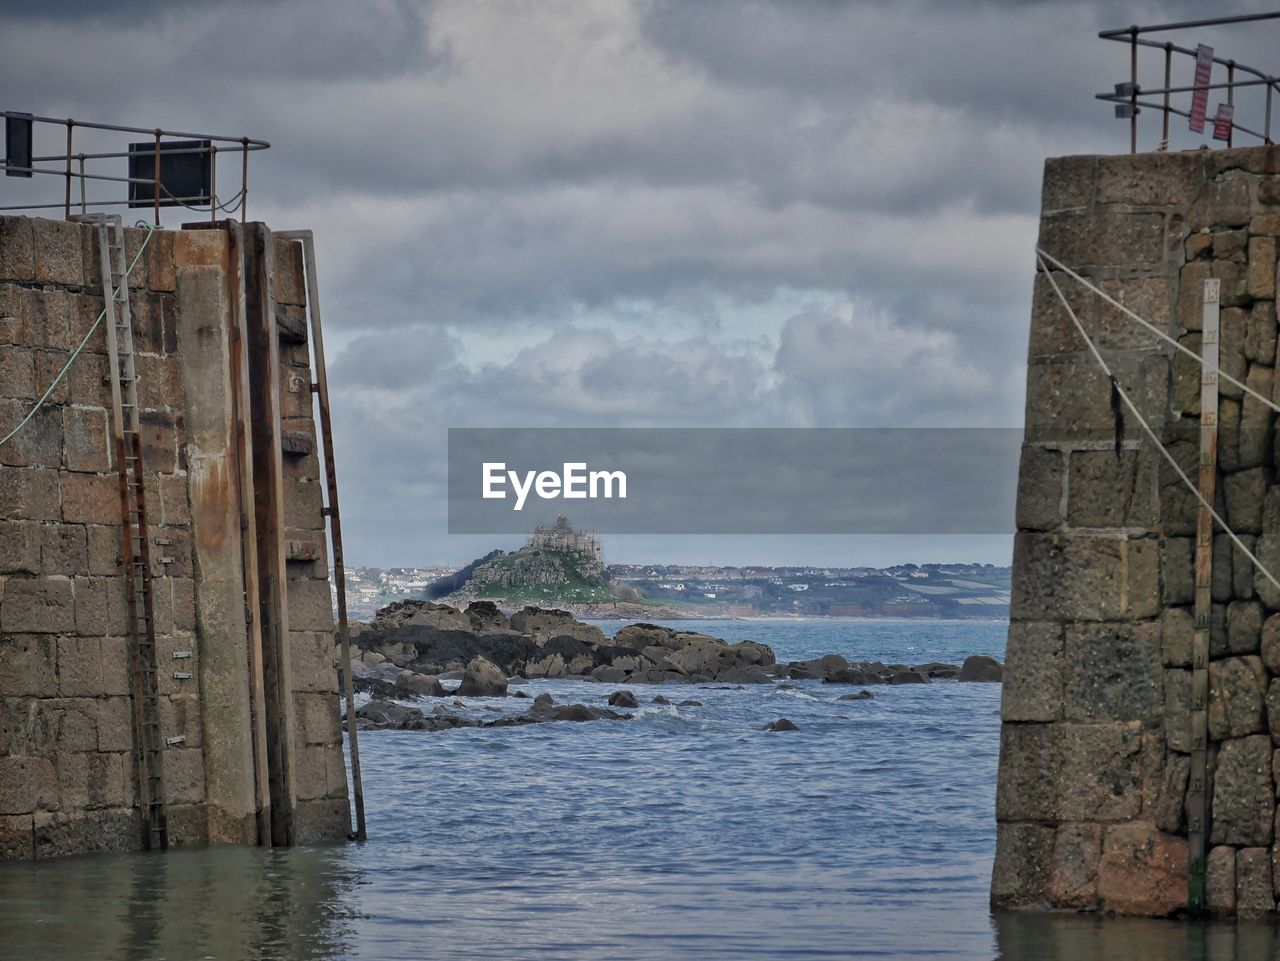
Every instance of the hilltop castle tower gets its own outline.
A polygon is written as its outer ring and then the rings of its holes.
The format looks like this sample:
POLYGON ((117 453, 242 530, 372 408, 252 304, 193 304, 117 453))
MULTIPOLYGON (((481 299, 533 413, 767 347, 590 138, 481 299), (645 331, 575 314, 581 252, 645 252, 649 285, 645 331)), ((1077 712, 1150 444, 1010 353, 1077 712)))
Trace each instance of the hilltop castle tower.
POLYGON ((594 531, 574 531, 565 515, 557 516, 555 524, 549 528, 539 524, 531 534, 527 536, 525 546, 544 548, 555 550, 573 550, 589 554, 596 562, 601 560, 600 543, 594 531))

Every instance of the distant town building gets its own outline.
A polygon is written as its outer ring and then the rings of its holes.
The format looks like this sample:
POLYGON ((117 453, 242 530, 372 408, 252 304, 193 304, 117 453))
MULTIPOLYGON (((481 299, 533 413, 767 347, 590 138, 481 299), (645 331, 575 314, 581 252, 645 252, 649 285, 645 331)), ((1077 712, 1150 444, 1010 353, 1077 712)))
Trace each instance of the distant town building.
POLYGON ((554 525, 548 528, 542 525, 537 526, 531 534, 527 536, 525 546, 557 550, 573 550, 588 554, 597 561, 601 561, 601 552, 600 543, 594 531, 575 531, 565 516, 558 516, 554 525))

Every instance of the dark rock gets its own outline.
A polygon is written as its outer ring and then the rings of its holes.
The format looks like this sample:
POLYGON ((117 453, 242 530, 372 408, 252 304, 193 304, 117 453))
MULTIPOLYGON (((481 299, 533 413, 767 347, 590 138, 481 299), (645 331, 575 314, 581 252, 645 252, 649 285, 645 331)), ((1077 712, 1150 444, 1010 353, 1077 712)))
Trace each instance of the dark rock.
POLYGON ((447 692, 436 677, 419 674, 408 670, 399 673, 396 677, 394 687, 402 692, 407 692, 416 696, 445 697, 447 692))
POLYGON ((848 667, 833 672, 824 678, 824 683, 864 685, 875 681, 869 681, 867 673, 860 668, 848 667))
POLYGON ((608 704, 613 707, 638 708, 639 704, 635 696, 631 691, 623 690, 618 690, 609 695, 608 700, 608 704))
POLYGON ((510 622, 493 601, 478 600, 470 603, 467 607, 465 613, 473 632, 479 635, 494 634, 512 630, 510 622))
POLYGON ((934 679, 953 679, 958 677, 961 669, 959 665, 937 662, 915 665, 914 670, 925 674, 934 679))
POLYGON ((411 693, 397 687, 395 683, 382 677, 374 675, 363 675, 353 673, 352 681, 354 693, 366 693, 375 698, 403 698, 411 693))
POLYGON ((690 699, 680 701, 678 706, 683 707, 699 707, 703 706, 702 702, 690 699))
POLYGON ((528 699, 532 696, 525 691, 521 690, 517 691, 513 694, 513 697, 518 698, 523 698, 528 699))
POLYGON ((529 680, 521 675, 516 675, 508 678, 508 682, 509 686, 521 686, 529 684, 529 680))
POLYGON ((872 699, 875 697, 870 691, 862 690, 856 693, 848 693, 840 695, 836 700, 841 701, 854 701, 872 699))
POLYGON ((1002 682, 1003 666, 996 659, 983 655, 971 655, 965 659, 960 671, 958 679, 963 682, 1002 682))
POLYGON ((892 685, 896 685, 922 683, 931 683, 931 679, 928 675, 908 668, 908 669, 896 671, 889 676, 888 683, 892 685))
POLYGON ((788 719, 784 718, 780 718, 765 726, 763 730, 772 732, 795 731, 799 730, 798 726, 788 719))
POLYGON ((656 695, 650 702, 654 704, 669 705, 673 702, 661 695, 656 695))
POLYGON ((736 666, 721 671, 714 679, 719 682, 743 684, 759 684, 772 683, 772 677, 758 666, 736 666))
POLYGON ((469 662, 459 687, 454 693, 460 696, 506 696, 508 690, 506 674, 490 661, 483 657, 476 657, 469 662))
POLYGON ((553 702, 553 696, 545 692, 538 694, 534 700, 534 706, 536 707, 540 705, 551 705, 553 702))
POLYGON ((627 673, 621 669, 608 666, 601 666, 594 669, 589 676, 591 680, 607 683, 616 683, 624 681, 628 679, 627 673))

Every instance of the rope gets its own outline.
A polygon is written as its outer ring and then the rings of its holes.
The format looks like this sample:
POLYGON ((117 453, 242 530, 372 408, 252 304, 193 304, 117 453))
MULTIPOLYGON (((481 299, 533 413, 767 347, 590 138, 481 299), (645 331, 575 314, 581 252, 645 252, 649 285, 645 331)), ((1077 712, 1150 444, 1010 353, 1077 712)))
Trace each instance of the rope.
MULTIPOLYGON (((1046 260, 1060 270, 1099 296, 1150 332, 1179 351, 1194 359, 1203 367, 1203 357, 1179 342, 1158 327, 1143 318, 1080 275, 1063 264, 1040 248, 1036 247, 1037 256, 1041 259, 1042 263, 1046 260)), ((1275 412, 1280 413, 1280 405, 1220 369, 1218 374, 1220 378, 1237 387, 1275 412)), ((1047 267, 1045 273, 1049 275, 1047 267)))
MULTIPOLYGON (((89 341, 90 338, 102 322, 110 305, 105 306, 82 340, 72 353, 67 362, 50 384, 46 391, 21 421, 6 435, 0 441, 0 447, 18 434, 44 405, 89 341)), ((126 291, 127 297, 127 279, 143 255, 156 228, 144 222, 139 222, 138 226, 145 228, 149 232, 125 273, 126 291)))
POLYGON ((1037 248, 1037 257, 1045 275, 1093 357, 1110 380, 1113 388, 1148 436, 1160 451, 1178 476, 1196 498, 1200 505, 1208 510, 1213 519, 1236 546, 1279 591, 1280 583, 1231 529, 1201 493, 1157 436, 1128 395, 1119 385, 1114 374, 1087 333, 1050 272, 1046 260, 1050 258, 1037 248))

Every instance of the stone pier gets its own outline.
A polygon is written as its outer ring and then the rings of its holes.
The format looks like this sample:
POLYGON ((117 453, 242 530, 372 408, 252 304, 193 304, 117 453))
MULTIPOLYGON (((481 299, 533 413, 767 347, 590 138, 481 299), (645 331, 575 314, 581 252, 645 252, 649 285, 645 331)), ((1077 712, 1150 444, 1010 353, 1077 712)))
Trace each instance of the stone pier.
MULTIPOLYGON (((346 837, 349 825, 319 464, 313 416, 301 251, 260 224, 226 224, 214 228, 156 231, 128 282, 134 327, 155 616, 163 779, 170 844, 277 843, 346 837), (283 523, 265 532, 257 516, 269 495, 252 484, 245 435, 257 443, 264 428, 279 455, 278 503, 283 523), (249 371, 241 330, 256 321, 276 339, 275 368, 249 371), (248 542, 259 552, 277 550, 282 568, 278 603, 266 604, 248 542), (256 645, 284 669, 275 691, 256 693, 252 665, 256 645), (265 427, 250 422, 243 400, 252 390, 274 399, 279 416, 265 427), (256 273, 261 281, 257 302, 244 299, 244 279, 256 273), (277 629, 274 651, 258 626, 269 617, 277 629), (262 747, 272 747, 279 772, 262 763, 262 747), (272 813, 283 823, 275 831, 263 816, 272 813)), ((142 847, 121 530, 122 521, 105 328, 100 324, 34 421, 0 449, 0 857, 25 858, 142 847)), ((31 410, 104 308, 96 228, 62 221, 0 217, 0 438, 31 410)), ((130 228, 126 251, 132 259, 147 232, 130 228)))

